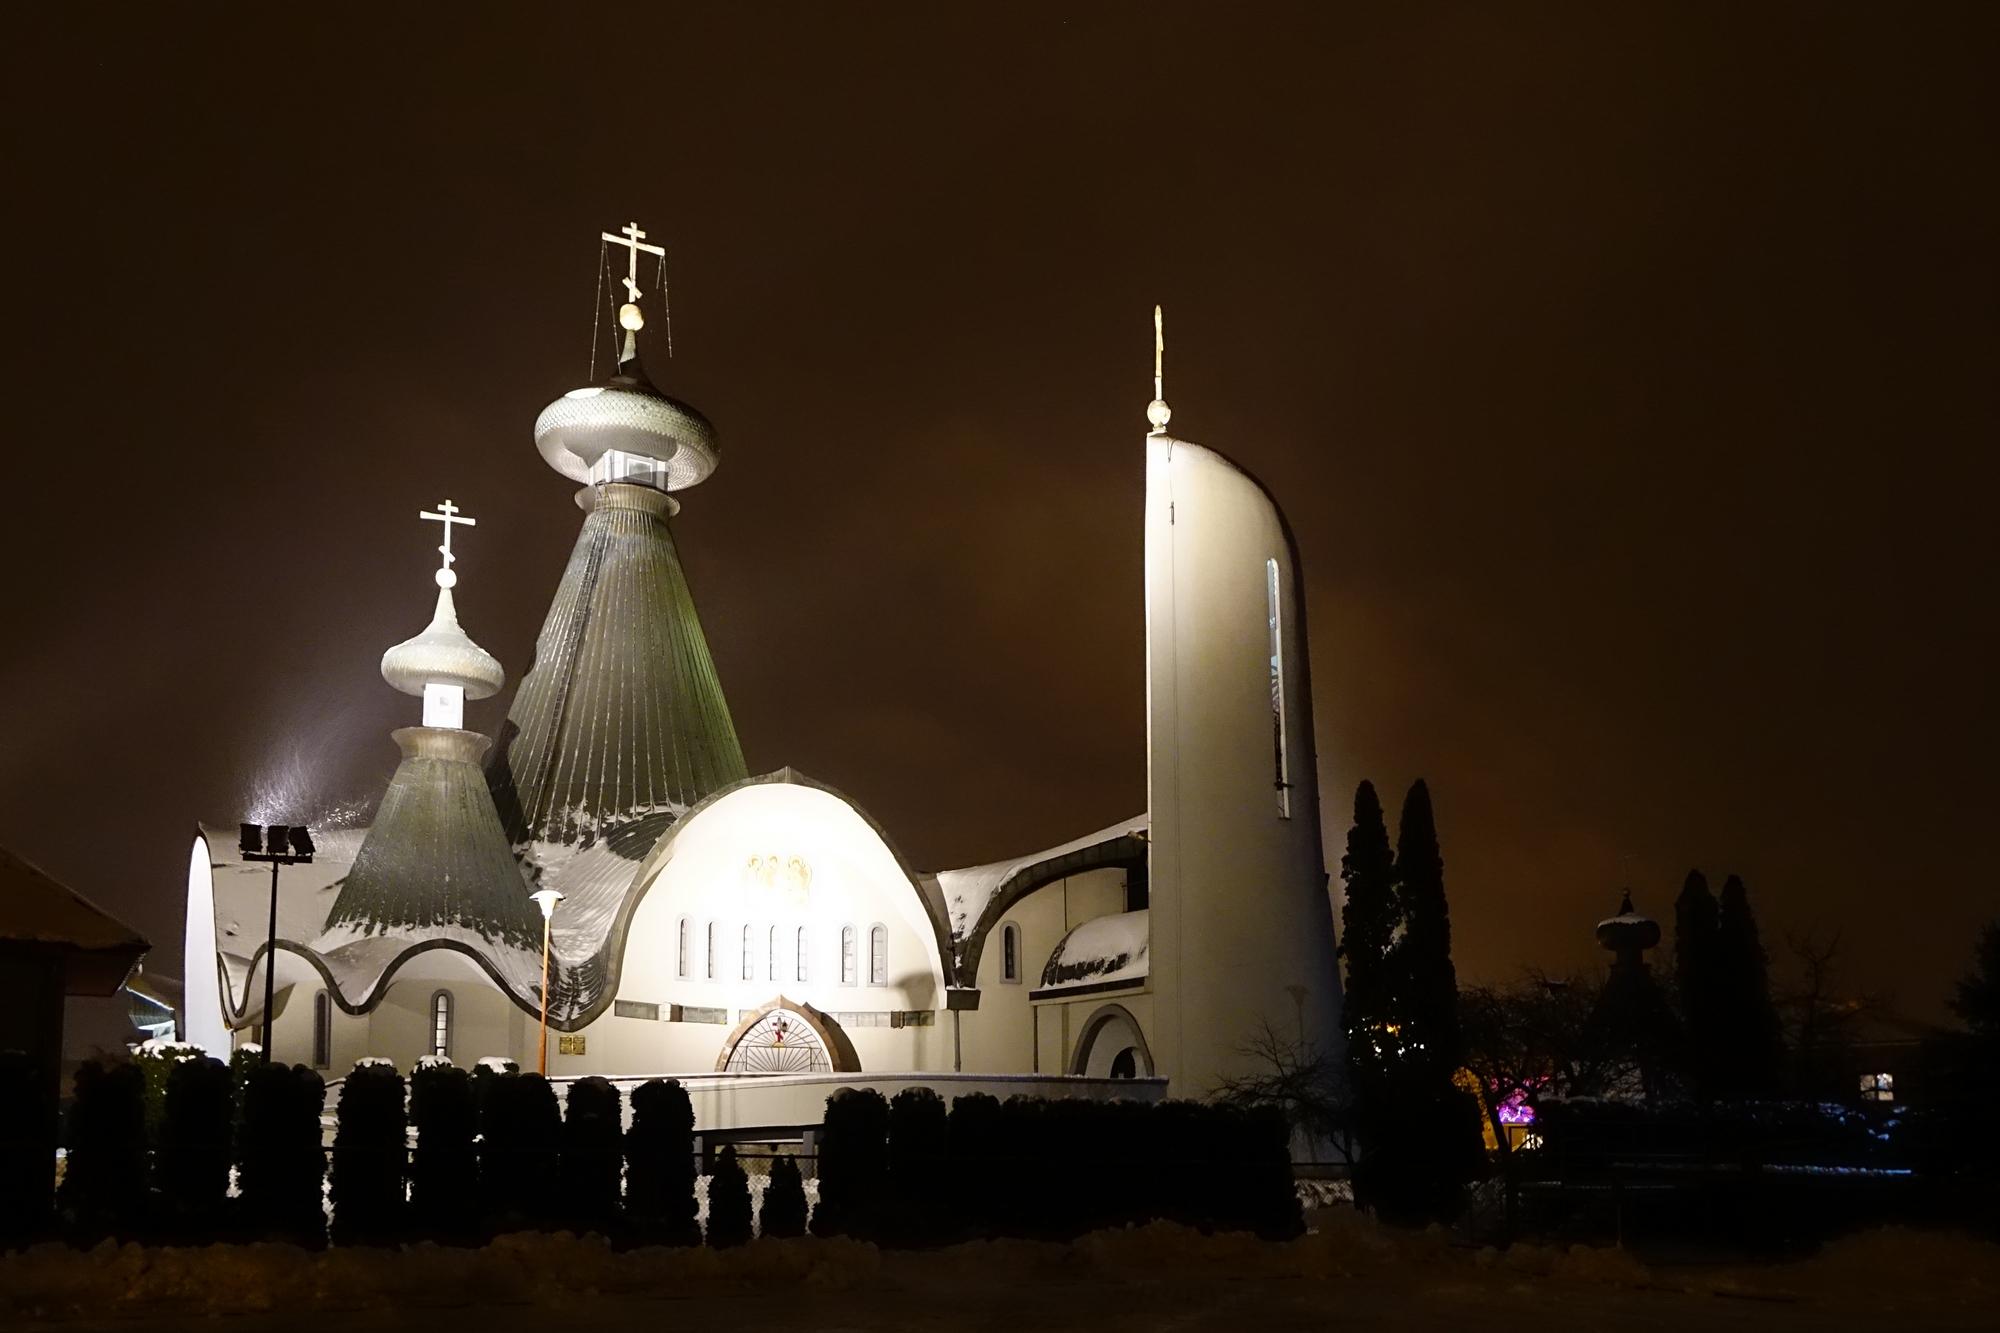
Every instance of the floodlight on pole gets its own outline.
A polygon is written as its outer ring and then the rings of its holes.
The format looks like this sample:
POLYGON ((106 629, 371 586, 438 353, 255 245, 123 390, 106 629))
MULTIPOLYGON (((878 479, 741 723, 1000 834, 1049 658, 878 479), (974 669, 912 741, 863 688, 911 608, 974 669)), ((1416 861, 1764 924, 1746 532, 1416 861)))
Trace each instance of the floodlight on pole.
POLYGON ((547 1042, 549 999, 550 956, 552 918, 555 904, 563 900, 564 895, 555 889, 542 889, 531 895, 544 919, 542 950, 542 967, 540 1027, 538 1071, 544 1077, 547 1073, 547 1042))
POLYGON ((263 1061, 268 1064, 272 1057, 272 1027, 275 987, 275 956, 277 936, 278 874, 281 865, 312 863, 315 849, 307 826, 274 825, 267 828, 249 822, 239 824, 239 853, 244 861, 269 862, 272 872, 265 961, 264 1001, 261 1031, 263 1061))

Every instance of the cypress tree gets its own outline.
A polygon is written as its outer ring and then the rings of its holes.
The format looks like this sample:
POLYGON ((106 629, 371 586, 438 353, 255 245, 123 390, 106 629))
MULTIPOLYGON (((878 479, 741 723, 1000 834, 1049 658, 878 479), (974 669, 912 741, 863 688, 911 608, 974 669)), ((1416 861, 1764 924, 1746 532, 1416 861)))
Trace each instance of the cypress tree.
POLYGON ((1719 900, 1718 959, 1721 984, 1719 1009, 1724 1040, 1721 1049, 1719 1090, 1726 1096, 1751 1097, 1771 1094, 1776 1088, 1784 1062, 1782 1027, 1769 987, 1768 962, 1742 880, 1733 874, 1726 881, 1719 900))
POLYGON ((324 1193, 326 1166, 320 1119, 325 1102, 325 1082, 313 1069, 259 1061, 245 1066, 243 1082, 243 1120, 238 1142, 239 1208, 248 1227, 259 1238, 288 1239, 312 1248, 325 1240, 324 1193))
POLYGON ((706 1243, 713 1248, 728 1248, 748 1244, 753 1235, 752 1206, 746 1173, 738 1161, 734 1146, 724 1146, 717 1155, 709 1177, 706 1243))
POLYGON ((1461 1063, 1462 1042, 1457 1012, 1457 991, 1441 857, 1428 785, 1419 779, 1411 788, 1402 807, 1395 867, 1396 895, 1405 932, 1392 949, 1392 975, 1406 1056, 1433 1078, 1441 1073, 1448 1079, 1461 1063))
POLYGON ((946 1105, 933 1089, 914 1086, 898 1092, 890 1103, 888 1119, 887 1169, 890 1204, 884 1219, 893 1242, 910 1246, 937 1244, 955 1238, 946 1236, 950 1178, 948 1158, 949 1131, 946 1105))
POLYGON ((697 1220, 696 1177, 693 1143, 694 1111, 686 1089, 676 1080, 652 1079, 635 1089, 631 1096, 633 1122, 625 1138, 627 1216, 642 1236, 654 1242, 672 1245, 699 1245, 703 1239, 697 1220))
POLYGON ((0 1051, 0 1249, 13 1248, 41 1238, 51 1224, 54 1192, 54 1161, 50 1146, 49 1099, 45 1096, 46 1082, 42 1067, 21 1050, 0 1051))
POLYGON ((759 1229, 763 1237, 785 1239, 803 1237, 807 1232, 808 1204, 796 1156, 785 1154, 774 1159, 759 1216, 759 1229))
POLYGON ((1977 1038, 1988 1041, 2000 1040, 2000 921, 1983 926, 1975 948, 1973 969, 1956 983, 1948 1005, 1977 1038))
POLYGON ((812 1220, 812 1234, 819 1236, 845 1235, 861 1239, 873 1239, 877 1232, 884 1192, 889 1109, 886 1100, 874 1089, 841 1088, 827 1100, 818 1153, 819 1201, 812 1220))
POLYGON ((1695 1083, 1704 1095, 1714 1096, 1719 1083, 1721 1053, 1727 1041, 1723 1014, 1719 907, 1701 871, 1691 868, 1675 904, 1675 979, 1695 1083))
POLYGON ((1361 1114, 1366 1118, 1368 1104, 1378 1096, 1389 1052, 1385 1044, 1386 1026, 1394 1020, 1394 988, 1388 959, 1400 921, 1395 892, 1392 854, 1381 807, 1372 783, 1364 779, 1356 789, 1353 822, 1340 868, 1346 896, 1342 914, 1342 951, 1348 968, 1343 1001, 1343 1021, 1361 1114))
POLYGON ((418 1136, 410 1171, 410 1209, 413 1226, 431 1239, 448 1242, 472 1240, 478 1226, 477 1117, 470 1075, 439 1056, 421 1061, 410 1077, 409 1119, 418 1136))
POLYGON ((220 1061, 205 1056, 177 1061, 168 1071, 164 1092, 157 1171, 164 1209, 183 1243, 198 1243, 212 1238, 221 1221, 226 1204, 232 1156, 234 1089, 230 1070, 220 1061))
POLYGON ((407 1168, 407 1125, 404 1078, 392 1063, 372 1057, 356 1064, 343 1082, 337 1111, 330 1191, 334 1212, 333 1236, 337 1244, 396 1244, 403 1230, 407 1168))
POLYGON ((947 1131, 952 1164, 951 1179, 962 1193, 956 1208, 963 1229, 974 1236, 989 1238, 999 1233, 1005 1180, 1000 1160, 1002 1145, 1001 1104, 988 1093, 969 1093, 953 1098, 947 1116, 947 1131))
POLYGON ((622 1101, 617 1087, 598 1075, 573 1081, 566 1100, 561 1147, 561 1172, 567 1196, 567 1213, 577 1231, 609 1234, 618 1222, 623 1162, 622 1101))
POLYGON ((65 1124, 66 1161, 63 1180, 57 1195, 57 1210, 64 1221, 86 1238, 130 1233, 145 1223, 149 1200, 143 1073, 136 1064, 118 1064, 107 1068, 95 1061, 80 1066, 74 1078, 75 1093, 65 1124))

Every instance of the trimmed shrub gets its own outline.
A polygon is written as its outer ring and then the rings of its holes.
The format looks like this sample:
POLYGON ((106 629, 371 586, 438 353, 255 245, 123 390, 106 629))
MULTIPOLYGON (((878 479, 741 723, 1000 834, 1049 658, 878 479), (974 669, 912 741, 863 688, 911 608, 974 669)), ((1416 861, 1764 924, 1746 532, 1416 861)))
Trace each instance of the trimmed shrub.
POLYGON ((1240 1229, 1253 1231, 1264 1240, 1292 1240, 1305 1232, 1303 1210, 1294 1179, 1291 1152, 1291 1127, 1282 1107, 1267 1105, 1233 1111, 1240 1126, 1238 1141, 1244 1149, 1231 1175, 1236 1187, 1236 1203, 1232 1213, 1240 1229))
POLYGON ((946 1245, 959 1238, 960 1224, 951 1214, 948 1119, 944 1101, 928 1086, 900 1090, 889 1104, 887 1127, 887 1208, 881 1220, 885 1241, 906 1246, 946 1245))
POLYGON ((569 1086, 562 1129, 560 1153, 566 1215, 576 1231, 610 1233, 620 1220, 620 1200, 623 1171, 622 1099, 617 1088, 603 1077, 591 1076, 576 1080, 569 1086))
POLYGON ((556 1097, 547 1079, 537 1074, 497 1074, 488 1088, 481 1114, 481 1189, 490 1225, 505 1231, 540 1227, 556 1220, 560 1204, 559 1160, 561 1117, 556 1097))
POLYGON ((747 1176, 738 1161, 734 1147, 724 1146, 717 1155, 709 1177, 706 1243, 713 1248, 728 1248, 747 1244, 752 1239, 752 1208, 747 1176))
POLYGON ((246 1068, 243 1083, 243 1121, 237 1152, 240 1215, 246 1228, 258 1237, 289 1240, 312 1248, 325 1241, 324 1189, 326 1162, 320 1119, 325 1099, 325 1085, 318 1073, 306 1067, 257 1063, 246 1068))
POLYGON ((628 1221, 645 1241, 668 1245, 699 1245, 704 1240, 697 1220, 696 1175, 693 1141, 694 1111, 685 1088, 676 1080, 652 1079, 637 1088, 630 1094, 634 1120, 624 1142, 627 1170, 625 1203, 628 1221))
POLYGON ((807 1234, 808 1203, 801 1174, 796 1157, 785 1153, 773 1161, 759 1216, 759 1229, 762 1236, 768 1238, 798 1238, 807 1234))
POLYGON ((212 1239, 224 1222, 233 1153, 234 1085, 229 1068, 215 1059, 201 1056, 176 1060, 170 1067, 165 1083, 156 1167, 163 1216, 183 1243, 212 1239))
POLYGON ((859 1239, 872 1239, 877 1235, 885 1190, 887 1137, 889 1106, 875 1089, 842 1088, 828 1099, 818 1150, 819 1201, 812 1218, 811 1233, 817 1236, 845 1235, 859 1239))
POLYGON ((438 1056, 422 1060, 410 1076, 409 1118, 418 1135, 411 1161, 410 1224, 419 1233, 436 1241, 465 1242, 475 1239, 479 1216, 479 1180, 477 1148, 477 1118, 471 1076, 438 1056))
POLYGON ((66 1166, 56 1205, 62 1220, 83 1238, 130 1234, 146 1223, 149 1199, 143 1072, 133 1063, 109 1066, 94 1061, 81 1065, 74 1078, 75 1096, 65 1124, 66 1166))
POLYGON ((961 1235, 988 1238, 998 1234, 1003 1180, 999 1162, 1001 1133, 1001 1106, 998 1100, 986 1093, 972 1093, 953 1098, 947 1118, 947 1138, 952 1177, 960 1192, 954 1207, 961 1235))
POLYGON ((367 1059, 357 1063, 343 1082, 332 1157, 331 1198, 334 1210, 333 1237, 340 1244, 395 1244, 401 1237, 405 1222, 405 1185, 407 1173, 407 1126, 404 1078, 387 1060, 367 1059))
POLYGON ((54 1214, 54 1149, 59 1134, 52 1117, 53 1102, 45 1068, 22 1051, 0 1051, 0 1247, 39 1239, 48 1229, 54 1214))

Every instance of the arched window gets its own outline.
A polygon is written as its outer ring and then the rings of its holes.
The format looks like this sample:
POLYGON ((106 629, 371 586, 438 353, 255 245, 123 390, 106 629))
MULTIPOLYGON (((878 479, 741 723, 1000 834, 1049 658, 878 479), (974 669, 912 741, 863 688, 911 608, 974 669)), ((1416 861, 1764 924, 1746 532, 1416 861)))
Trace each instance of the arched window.
POLYGON ((769 980, 775 982, 779 979, 780 928, 774 924, 769 931, 767 967, 769 980))
POLYGON ((878 923, 871 927, 869 938, 870 958, 870 986, 886 986, 888 982, 888 933, 885 925, 878 923))
POLYGON ((842 986, 853 986, 856 981, 856 933, 853 925, 843 925, 840 935, 840 960, 839 981, 842 986))
POLYGON ((1001 955, 1001 978, 1002 982, 1018 984, 1022 979, 1021 954, 1021 934, 1018 926, 1012 922, 1002 924, 1000 935, 1001 955))
POLYGON ((742 927, 740 970, 742 980, 751 981, 755 978, 754 957, 754 934, 752 925, 747 924, 742 927))
POLYGON ((809 938, 807 928, 802 926, 797 929, 796 940, 796 979, 801 982, 809 981, 809 938))
POLYGON ((718 979, 717 936, 717 927, 715 922, 709 921, 706 928, 706 977, 710 980, 718 979))
POLYGON ((684 978, 689 977, 690 921, 685 917, 681 917, 678 924, 677 965, 677 976, 684 978))
POLYGON ((329 1068, 331 1063, 332 1003, 330 995, 323 989, 314 996, 313 1015, 313 1067, 319 1069, 329 1068))
POLYGON ((437 1057, 450 1057, 453 1013, 453 998, 449 990, 437 990, 431 998, 431 1032, 430 1054, 437 1057))

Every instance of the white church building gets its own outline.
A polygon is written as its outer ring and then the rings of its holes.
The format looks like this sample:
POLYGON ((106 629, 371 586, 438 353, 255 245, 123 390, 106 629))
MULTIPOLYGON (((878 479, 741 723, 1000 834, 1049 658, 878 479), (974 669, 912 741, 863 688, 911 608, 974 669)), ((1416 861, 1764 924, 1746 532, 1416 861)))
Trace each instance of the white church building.
MULTIPOLYGON (((1147 692, 1147 810, 1116 825, 994 865, 927 871, 908 864, 888 832, 832 784, 790 770, 749 774, 670 531, 681 493, 708 477, 720 458, 702 414, 653 388, 639 359, 640 289, 629 281, 616 374, 553 401, 535 424, 535 443, 552 468, 581 485, 582 529, 498 738, 462 729, 462 700, 497 694, 506 676, 455 618, 452 532, 468 521, 447 504, 433 515, 446 534, 433 623, 383 657, 388 684, 423 699, 423 723, 393 733, 404 756, 368 829, 313 829, 316 859, 280 873, 275 951, 269 947, 270 866, 242 859, 235 828, 200 827, 189 860, 183 1036, 217 1053, 260 1038, 269 977, 273 1055, 340 1074, 360 1058, 539 1061, 545 1013, 550 1076, 678 1077, 689 1083, 705 1133, 785 1132, 816 1124, 833 1087, 862 1085, 1063 1096, 1203 1096, 1231 1077, 1262 1072, 1252 1046, 1268 1031, 1339 1050, 1340 981, 1318 813, 1311 688, 1298 551, 1275 499, 1222 453, 1173 437, 1157 377, 1143 457, 1147 692), (550 891, 546 985, 539 891, 550 891)), ((650 248, 635 225, 605 240, 628 248, 631 278, 650 248)))

